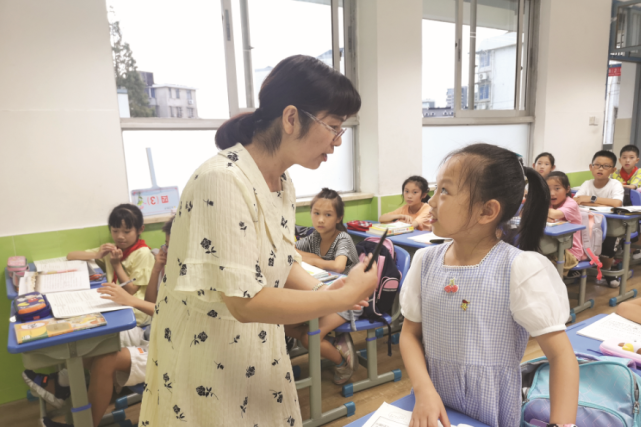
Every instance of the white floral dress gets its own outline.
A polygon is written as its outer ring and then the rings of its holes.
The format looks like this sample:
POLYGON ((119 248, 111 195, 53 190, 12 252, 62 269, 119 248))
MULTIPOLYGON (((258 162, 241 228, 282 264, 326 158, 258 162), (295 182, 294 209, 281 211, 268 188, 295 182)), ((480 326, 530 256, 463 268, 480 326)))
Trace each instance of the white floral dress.
POLYGON ((208 160, 196 170, 183 192, 173 227, 165 275, 161 284, 152 325, 145 388, 139 422, 141 426, 302 426, 301 415, 290 361, 286 352, 283 326, 257 323, 242 324, 232 316, 222 301, 221 295, 252 298, 265 287, 283 287, 293 263, 301 261, 294 248, 295 190, 287 173, 281 177, 283 191, 271 193, 254 160, 240 143, 208 160))

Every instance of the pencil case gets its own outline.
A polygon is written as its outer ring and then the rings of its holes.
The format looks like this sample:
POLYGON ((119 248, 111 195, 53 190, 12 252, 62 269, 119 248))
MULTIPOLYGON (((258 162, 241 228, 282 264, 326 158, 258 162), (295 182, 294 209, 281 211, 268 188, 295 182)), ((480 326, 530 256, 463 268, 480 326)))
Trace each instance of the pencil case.
POLYGON ((600 347, 601 352, 605 355, 625 358, 630 359, 636 363, 637 367, 641 367, 641 341, 636 341, 626 342, 619 339, 610 339, 603 342, 600 347))
POLYGON ((351 230, 358 231, 367 232, 372 226, 374 224, 368 221, 351 221, 347 223, 347 228, 351 230))
POLYGON ((13 302, 13 310, 15 313, 16 319, 23 322, 29 321, 38 320, 51 315, 51 307, 46 298, 47 297, 37 292, 32 292, 16 297, 13 302))
POLYGON ((7 270, 10 272, 21 271, 25 271, 29 269, 26 259, 26 257, 22 256, 13 256, 8 258, 7 265, 7 270))

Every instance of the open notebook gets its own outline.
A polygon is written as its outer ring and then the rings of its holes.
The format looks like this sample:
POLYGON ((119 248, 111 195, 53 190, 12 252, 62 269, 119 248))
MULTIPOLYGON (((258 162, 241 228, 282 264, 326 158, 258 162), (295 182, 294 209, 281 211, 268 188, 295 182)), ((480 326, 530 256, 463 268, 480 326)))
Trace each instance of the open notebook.
POLYGON ((20 279, 18 293, 20 295, 27 293, 36 291, 45 294, 67 291, 76 290, 90 289, 89 272, 86 261, 65 261, 65 262, 45 264, 40 266, 39 272, 28 272, 20 279), (44 272, 54 272, 56 271, 69 271, 64 273, 46 274, 44 272))
POLYGON ((60 292, 47 295, 47 299, 51 306, 53 316, 56 318, 68 318, 87 314, 120 310, 127 309, 131 309, 131 307, 122 305, 100 297, 96 289, 68 292, 60 292))
POLYGON ((624 342, 641 341, 641 325, 624 318, 614 313, 609 315, 578 331, 576 334, 601 341, 612 338, 617 338, 624 342))

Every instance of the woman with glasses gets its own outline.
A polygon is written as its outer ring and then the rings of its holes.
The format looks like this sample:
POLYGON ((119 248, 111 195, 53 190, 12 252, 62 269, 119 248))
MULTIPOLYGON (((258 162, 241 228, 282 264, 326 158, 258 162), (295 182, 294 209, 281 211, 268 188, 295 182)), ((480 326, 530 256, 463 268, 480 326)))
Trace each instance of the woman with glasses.
POLYGON ((311 56, 293 56, 280 62, 267 77, 259 93, 260 107, 255 112, 242 114, 226 121, 216 133, 216 145, 221 151, 198 168, 184 189, 172 231, 172 244, 167 257, 166 274, 160 289, 153 322, 140 423, 145 426, 204 425, 213 426, 302 425, 297 394, 285 345, 284 325, 299 323, 332 313, 360 308, 377 285, 376 268, 366 273, 362 264, 355 266, 347 278, 330 287, 323 286, 298 264, 301 260, 294 247, 296 196, 287 168, 295 164, 315 170, 341 145, 342 123, 360 109, 360 96, 347 78, 311 56))

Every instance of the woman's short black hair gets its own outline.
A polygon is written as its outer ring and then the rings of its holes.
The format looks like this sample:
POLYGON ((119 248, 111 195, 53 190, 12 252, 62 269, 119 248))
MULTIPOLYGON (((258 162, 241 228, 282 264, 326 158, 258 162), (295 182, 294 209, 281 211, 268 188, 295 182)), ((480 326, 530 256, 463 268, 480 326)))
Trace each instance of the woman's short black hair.
POLYGON ((291 105, 296 107, 299 111, 298 117, 301 124, 300 137, 305 136, 314 121, 300 111, 300 109, 316 116, 321 112, 342 117, 355 115, 361 107, 361 98, 351 81, 342 74, 314 57, 303 55, 295 55, 280 61, 264 80, 259 93, 259 108, 252 113, 242 113, 226 121, 217 131, 215 137, 216 146, 222 150, 229 148, 240 142, 244 145, 251 144, 254 134, 269 154, 275 152, 281 144, 281 126, 273 123, 281 117, 285 108, 291 105))
POLYGON ((122 204, 115 207, 110 214, 108 220, 109 228, 120 228, 124 222, 126 228, 134 228, 139 231, 144 226, 144 221, 142 213, 138 207, 132 204, 122 204))

